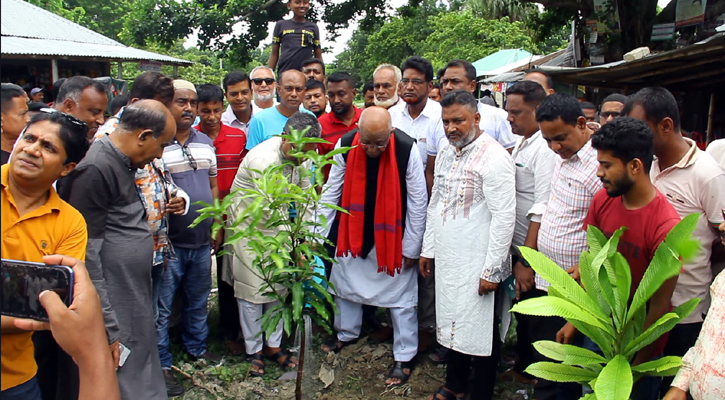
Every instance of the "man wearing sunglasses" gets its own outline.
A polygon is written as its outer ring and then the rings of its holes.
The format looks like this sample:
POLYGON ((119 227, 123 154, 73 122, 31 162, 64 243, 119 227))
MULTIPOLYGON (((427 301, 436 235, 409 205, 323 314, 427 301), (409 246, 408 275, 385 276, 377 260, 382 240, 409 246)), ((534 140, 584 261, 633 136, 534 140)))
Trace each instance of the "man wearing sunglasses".
POLYGON ((212 221, 207 219, 193 228, 188 228, 198 215, 198 210, 203 207, 196 202, 213 203, 219 196, 217 177, 217 161, 213 142, 208 136, 192 127, 196 114, 198 98, 195 86, 190 82, 183 80, 174 80, 175 94, 170 109, 177 123, 175 137, 163 153, 163 159, 175 182, 189 195, 191 204, 188 215, 172 215, 169 220, 169 237, 176 254, 176 260, 169 260, 161 281, 159 303, 159 315, 157 323, 157 339, 162 368, 166 371, 170 371, 172 360, 169 332, 172 304, 177 291, 182 286, 184 291, 183 316, 183 347, 192 359, 205 359, 213 363, 219 362, 221 357, 207 350, 208 327, 207 322, 207 301, 211 288, 211 259, 212 249, 216 252, 220 243, 210 236, 212 221))
MULTIPOLYGON (((393 322, 394 334, 393 354, 395 362, 385 382, 386 386, 402 386, 409 380, 418 347, 418 322, 415 308, 418 296, 417 265, 422 243, 427 203, 427 194, 422 160, 413 138, 394 128, 388 111, 381 107, 371 107, 362 112, 357 129, 342 136, 335 147, 354 146, 348 153, 336 155, 320 204, 339 204, 352 214, 341 213, 336 248, 336 262, 333 266, 330 280, 334 285, 338 312, 335 316, 334 327, 339 332, 324 344, 322 350, 337 352, 360 336, 364 305, 389 308, 393 322)), ((327 236, 337 211, 323 206, 319 211, 327 223, 320 235, 327 236)))
POLYGON ((265 66, 258 66, 251 71, 250 76, 252 87, 253 98, 252 107, 252 114, 255 114, 261 110, 273 107, 277 104, 275 97, 277 86, 275 74, 273 70, 265 66))
MULTIPOLYGON (((280 75, 279 89, 280 99, 280 103, 270 108, 254 113, 250 122, 246 149, 251 150, 257 145, 273 136, 282 132, 287 121, 290 116, 299 111, 305 112, 315 115, 301 107, 306 91, 306 79, 302 72, 295 70, 287 70, 280 75)), ((253 85, 256 85, 253 78, 253 85)))

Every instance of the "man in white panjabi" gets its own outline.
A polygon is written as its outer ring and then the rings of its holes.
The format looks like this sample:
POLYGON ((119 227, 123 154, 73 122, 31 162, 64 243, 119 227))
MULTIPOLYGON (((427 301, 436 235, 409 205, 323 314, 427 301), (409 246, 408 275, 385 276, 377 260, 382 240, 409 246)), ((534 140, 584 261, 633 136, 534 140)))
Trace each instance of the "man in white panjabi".
POLYGON ((507 257, 512 240, 516 219, 515 167, 508 153, 500 144, 480 130, 476 100, 470 93, 458 90, 447 94, 441 101, 443 125, 450 144, 438 153, 434 171, 434 182, 428 208, 426 228, 420 262, 420 273, 428 276, 433 259, 435 263, 436 313, 438 342, 449 350, 446 382, 430 399, 445 400, 464 397, 469 392, 473 399, 492 399, 501 342, 495 314, 497 288, 511 273, 507 257), (471 365, 474 370, 474 387, 468 388, 471 365))
MULTIPOLYGON (((245 341, 246 352, 251 361, 251 376, 264 376, 264 356, 278 363, 283 367, 296 368, 297 360, 280 347, 283 333, 283 327, 281 319, 273 334, 266 338, 266 348, 263 352, 263 342, 261 318, 264 313, 279 303, 266 295, 269 289, 262 291, 264 283, 255 264, 256 255, 249 245, 249 241, 243 238, 233 248, 234 255, 232 263, 233 285, 238 305, 241 326, 245 341)), ((240 189, 259 189, 253 180, 262 177, 254 170, 263 171, 271 166, 280 165, 287 161, 295 161, 300 160, 289 155, 293 145, 282 136, 276 136, 269 139, 255 147, 248 153, 237 171, 231 190, 240 189)), ((292 129, 301 131, 308 127, 305 137, 320 138, 321 128, 317 120, 312 114, 297 112, 288 119, 284 129, 284 134, 289 134, 292 129)), ((244 211, 254 200, 238 194, 234 199, 229 211, 231 221, 245 218, 239 225, 243 229, 250 219, 243 216, 244 211)), ((296 167, 284 167, 283 172, 290 181, 305 189, 310 187, 309 178, 300 178, 300 168, 310 168, 310 161, 304 161, 296 167)), ((276 236, 284 226, 267 228, 264 221, 260 221, 258 229, 267 236, 276 236)), ((316 143, 303 146, 303 152, 316 150, 316 143)), ((313 213, 309 212, 304 218, 311 219, 313 213)), ((284 294, 284 288, 277 288, 279 293, 284 294)))
MULTIPOLYGON (((418 339, 418 326, 416 308, 418 291, 417 282, 417 266, 425 223, 427 192, 422 161, 414 140, 404 133, 393 128, 388 110, 378 106, 365 109, 361 115, 358 128, 341 137, 335 147, 353 147, 347 154, 334 156, 337 165, 333 165, 321 199, 322 204, 338 204, 351 214, 340 213, 340 224, 336 247, 336 262, 333 266, 330 279, 335 288, 337 312, 334 325, 338 333, 323 345, 323 351, 337 351, 358 338, 361 329, 363 305, 390 308, 394 330, 394 364, 386 381, 387 386, 399 386, 406 383, 412 371, 412 360, 417 355, 418 339)), ((333 209, 322 206, 318 211, 328 222, 321 235, 326 237, 337 212, 333 209)))

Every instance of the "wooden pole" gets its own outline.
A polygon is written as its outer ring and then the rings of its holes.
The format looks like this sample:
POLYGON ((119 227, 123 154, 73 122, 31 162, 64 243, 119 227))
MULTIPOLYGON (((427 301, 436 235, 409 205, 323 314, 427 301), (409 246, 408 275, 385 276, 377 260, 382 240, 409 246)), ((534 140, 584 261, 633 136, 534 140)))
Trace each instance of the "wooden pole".
POLYGON ((708 117, 708 121, 706 133, 706 144, 708 144, 714 140, 713 124, 713 120, 715 111, 715 92, 712 92, 710 98, 710 103, 708 117))

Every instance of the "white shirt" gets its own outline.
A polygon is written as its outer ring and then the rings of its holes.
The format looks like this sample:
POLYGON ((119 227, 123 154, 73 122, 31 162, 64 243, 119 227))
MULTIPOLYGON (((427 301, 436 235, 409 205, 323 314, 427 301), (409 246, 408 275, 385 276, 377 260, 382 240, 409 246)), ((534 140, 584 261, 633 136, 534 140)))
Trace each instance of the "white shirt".
POLYGON ((466 354, 480 356, 491 356, 493 339, 495 293, 479 296, 478 291, 480 279, 496 283, 502 282, 511 274, 510 265, 507 261, 516 218, 515 169, 511 158, 501 145, 486 135, 480 135, 476 140, 459 151, 454 146, 446 146, 436 158, 435 177, 428 209, 422 256, 436 260, 435 280, 436 298, 437 340, 444 346, 466 354))
POLYGON ((682 271, 678 278, 671 302, 676 307, 695 296, 702 300, 690 315, 681 321, 681 323, 701 322, 709 306, 709 287, 713 279, 710 259, 713 242, 718 239, 717 227, 723 220, 721 209, 725 209, 725 170, 708 154, 698 148, 694 141, 684 138, 691 147, 682 159, 674 165, 661 172, 658 159, 653 162, 650 173, 651 182, 668 200, 682 218, 694 212, 702 214, 693 233, 693 237, 699 241, 702 248, 689 263, 683 265, 682 271))
MULTIPOLYGON (((230 104, 222 115, 221 120, 222 123, 228 126, 239 129, 248 134, 248 122, 244 123, 238 120, 230 104)), ((252 110, 252 114, 250 114, 250 120, 255 110, 253 106, 252 110)))
POLYGON ((479 125, 482 130, 497 141, 506 149, 513 148, 515 145, 517 140, 511 129, 510 123, 508 121, 508 114, 505 110, 492 106, 478 102, 477 106, 480 117, 480 123, 479 125))
MULTIPOLYGON (((262 108, 257 105, 254 99, 253 99, 251 103, 252 109, 252 114, 255 114, 260 111, 267 108, 262 108)), ((273 107, 279 104, 275 97, 272 107, 273 107)), ((269 108, 271 107, 266 107, 269 108)))
POLYGON ((516 168, 516 200, 517 218, 513 242, 513 246, 522 246, 526 238, 530 222, 540 222, 549 200, 552 175, 557 161, 558 155, 549 148, 540 131, 536 133, 527 139, 521 136, 513 150, 512 155, 516 168))
POLYGON ((721 166, 725 168, 725 139, 718 139, 711 142, 707 147, 706 152, 712 156, 721 166))
POLYGON ((409 113, 407 103, 403 102, 392 107, 388 110, 391 116, 393 126, 401 130, 417 141, 417 144, 423 164, 424 169, 427 166, 427 156, 436 156, 443 146, 448 144, 445 134, 442 122, 442 108, 438 102, 427 99, 425 106, 417 118, 413 119, 409 113))

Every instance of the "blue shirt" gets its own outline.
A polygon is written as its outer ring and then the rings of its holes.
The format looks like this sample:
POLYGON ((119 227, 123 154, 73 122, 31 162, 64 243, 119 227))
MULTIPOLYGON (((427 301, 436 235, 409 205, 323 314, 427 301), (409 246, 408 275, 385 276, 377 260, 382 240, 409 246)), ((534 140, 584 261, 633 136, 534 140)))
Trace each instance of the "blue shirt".
MULTIPOLYGON (((259 144, 271 137, 282 134, 288 118, 286 117, 277 110, 277 105, 254 113, 249 123, 249 131, 246 145, 246 149, 250 150, 259 144)), ((300 107, 299 111, 308 113, 314 115, 313 113, 300 107)))

